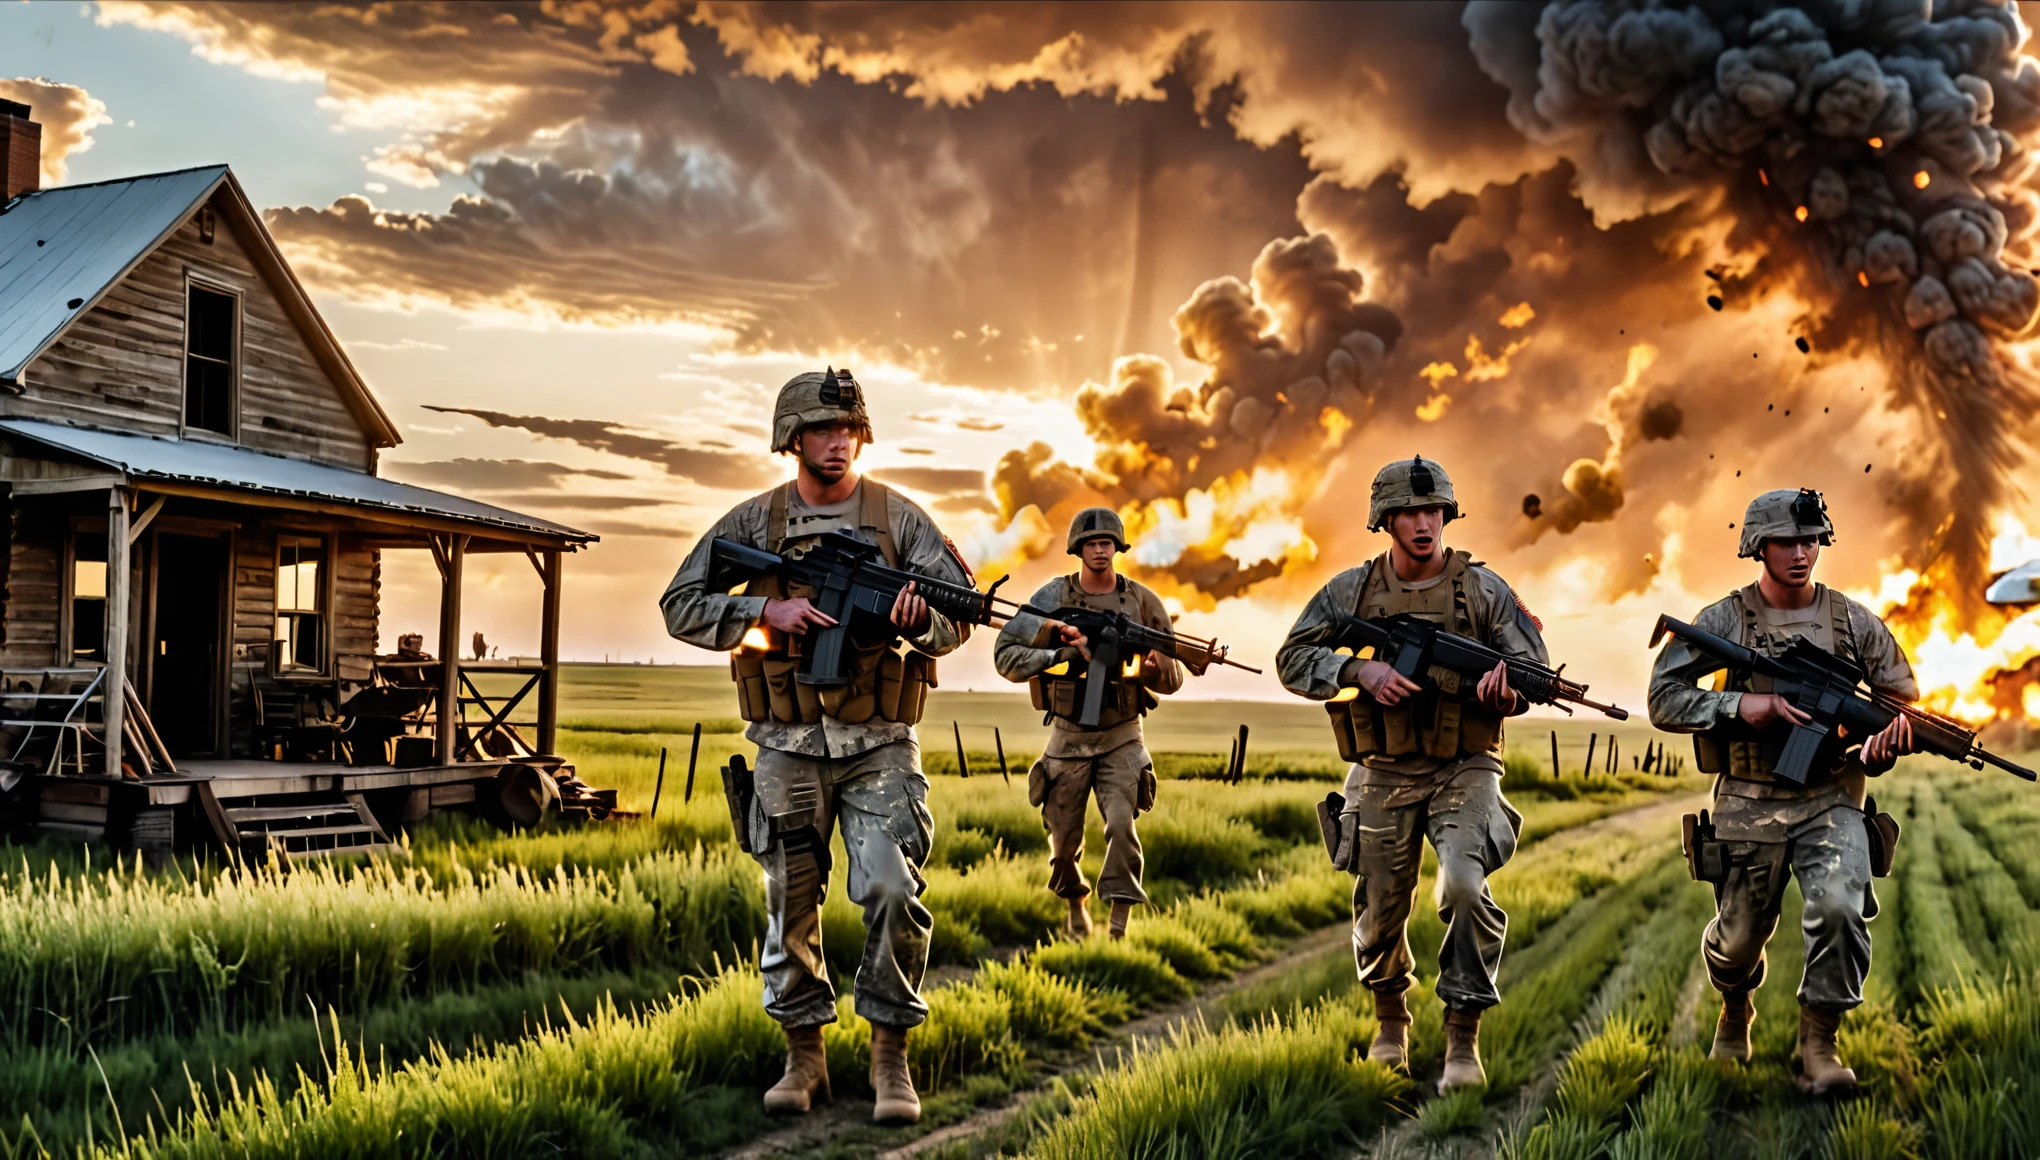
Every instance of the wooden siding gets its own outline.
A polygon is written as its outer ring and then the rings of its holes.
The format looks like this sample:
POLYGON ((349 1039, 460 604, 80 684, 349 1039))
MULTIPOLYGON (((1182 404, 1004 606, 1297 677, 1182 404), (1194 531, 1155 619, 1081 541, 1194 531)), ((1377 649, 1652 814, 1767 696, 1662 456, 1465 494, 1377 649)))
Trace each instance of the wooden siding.
POLYGON ((224 213, 219 215, 213 244, 202 243, 195 215, 133 270, 26 370, 25 395, 0 398, 0 413, 78 422, 98 427, 174 437, 182 430, 186 275, 240 292, 241 301, 238 434, 240 444, 268 452, 363 470, 374 463, 370 445, 339 392, 248 257, 224 213))
POLYGON ((4 645, 0 645, 0 665, 11 667, 36 667, 56 665, 57 641, 60 622, 60 576, 63 553, 64 517, 35 506, 11 502, 5 515, 8 531, 8 558, 5 588, 5 622, 4 645))

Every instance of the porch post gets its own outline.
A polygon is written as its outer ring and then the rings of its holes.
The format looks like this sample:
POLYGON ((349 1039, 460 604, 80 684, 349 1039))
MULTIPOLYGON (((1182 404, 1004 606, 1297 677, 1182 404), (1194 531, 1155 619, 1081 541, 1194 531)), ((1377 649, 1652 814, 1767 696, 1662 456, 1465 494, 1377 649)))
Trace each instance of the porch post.
POLYGON ((117 778, 122 777, 129 608, 129 521, 128 490, 113 486, 108 494, 106 585, 104 654, 105 668, 101 686, 106 776, 117 778))
POLYGON ((449 534, 446 538, 446 552, 442 567, 443 578, 440 616, 439 653, 442 669, 436 737, 439 764, 453 764, 460 716, 460 683, 461 645, 460 638, 462 577, 465 552, 469 539, 466 534, 449 534))
POLYGON ((556 548, 544 552, 543 598, 541 640, 541 657, 542 673, 539 690, 537 735, 539 751, 548 754, 556 753, 559 665, 559 635, 562 592, 562 552, 556 548))

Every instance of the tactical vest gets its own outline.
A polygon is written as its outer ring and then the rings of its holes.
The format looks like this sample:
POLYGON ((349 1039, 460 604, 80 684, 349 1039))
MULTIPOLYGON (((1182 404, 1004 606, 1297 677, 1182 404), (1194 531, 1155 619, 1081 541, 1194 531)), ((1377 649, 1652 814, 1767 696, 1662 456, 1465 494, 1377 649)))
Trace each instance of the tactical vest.
MULTIPOLYGON (((1754 781, 1769 781, 1784 745, 1785 731, 1772 728, 1759 733, 1739 719, 1694 736, 1696 767, 1703 772, 1754 781)), ((1825 602, 1833 640, 1833 651, 1846 660, 1860 664, 1860 652, 1849 620, 1846 600, 1836 591, 1821 584, 1815 598, 1825 602)), ((1760 609, 1754 605, 1746 589, 1739 589, 1733 594, 1741 621, 1740 644, 1769 656, 1777 650, 1764 642, 1764 627, 1760 609)), ((1724 691, 1764 693, 1772 690, 1769 679, 1741 670, 1729 670, 1724 691)), ((1841 774, 1855 758, 1843 755, 1837 747, 1825 769, 1815 767, 1809 780, 1821 780, 1841 774)))
MULTIPOLYGON (((1068 728, 1102 732, 1144 715, 1160 703, 1146 685, 1147 675, 1144 666, 1139 676, 1123 677, 1111 686, 1095 727, 1079 726, 1076 721, 1081 709, 1082 686, 1080 678, 1087 663, 1079 657, 1028 679, 1033 708, 1044 712, 1044 723, 1060 717, 1068 728)), ((1138 621, 1141 617, 1141 601, 1124 576, 1118 577, 1114 594, 1093 594, 1083 591, 1074 574, 1063 578, 1063 587, 1056 603, 1118 612, 1138 621)))
MULTIPOLYGON (((1354 763, 1373 755, 1399 757, 1417 754, 1443 759, 1501 751, 1504 715, 1481 704, 1474 695, 1478 678, 1463 678, 1454 671, 1434 666, 1421 682, 1426 689, 1394 707, 1383 706, 1363 689, 1353 699, 1326 703, 1341 759, 1354 763)), ((1390 563, 1386 553, 1373 561, 1352 614, 1365 619, 1408 612, 1465 637, 1479 639, 1466 590, 1471 555, 1453 550, 1438 582, 1420 590, 1397 590, 1389 585, 1390 563)))
MULTIPOLYGON (((768 647, 760 651, 742 646, 731 654, 731 675, 738 687, 740 715, 745 721, 813 724, 826 715, 846 724, 859 724, 874 720, 912 725, 922 717, 928 689, 936 685, 935 661, 895 637, 883 644, 859 645, 853 633, 844 645, 844 670, 850 680, 844 685, 827 689, 799 683, 796 678, 800 663, 799 638, 767 628, 768 647)), ((857 521, 860 529, 872 536, 888 566, 900 566, 888 515, 888 488, 867 477, 862 481, 857 521)), ((779 552, 787 534, 788 513, 795 483, 790 481, 770 493, 766 550, 779 552)), ((743 595, 785 599, 813 596, 807 585, 788 585, 774 575, 751 580, 743 595)))

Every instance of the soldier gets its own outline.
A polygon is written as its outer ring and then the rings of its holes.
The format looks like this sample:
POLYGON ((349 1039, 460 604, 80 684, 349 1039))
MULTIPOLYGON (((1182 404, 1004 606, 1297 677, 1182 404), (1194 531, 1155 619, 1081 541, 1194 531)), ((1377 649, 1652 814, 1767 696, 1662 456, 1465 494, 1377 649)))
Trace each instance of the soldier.
POLYGON ((855 472, 855 458, 872 437, 862 393, 848 371, 799 374, 782 387, 775 406, 772 450, 797 457, 797 478, 740 504, 700 538, 660 600, 670 635, 705 648, 729 651, 748 737, 758 747, 750 842, 766 875, 768 927, 760 959, 766 1009, 785 1029, 788 1051, 784 1075, 763 1097, 769 1113, 802 1113, 830 1096, 821 1028, 836 1019, 836 995, 823 954, 820 912, 828 880, 830 825, 840 823, 848 861, 848 896, 863 909, 867 937, 855 980, 855 1010, 872 1024, 871 1082, 876 1093, 874 1120, 913 1122, 921 1110, 907 1067, 907 1033, 929 1014, 919 991, 927 960, 932 915, 919 900, 932 829, 915 730, 938 657, 960 646, 970 628, 932 611, 910 585, 890 610, 900 640, 846 647, 847 686, 820 689, 794 681, 798 660, 787 639, 835 622, 775 578, 753 582, 740 596, 705 590, 712 539, 720 537, 777 552, 798 552, 829 530, 845 530, 879 546, 887 563, 958 583, 973 581, 953 546, 914 502, 855 472))
POLYGON ((1507 917, 1493 899, 1486 880, 1513 855, 1522 817, 1502 796, 1503 719, 1528 708, 1499 665, 1468 689, 1452 680, 1427 691, 1386 664, 1336 652, 1328 644, 1337 617, 1414 614, 1512 656, 1547 662, 1539 624, 1501 578, 1463 552, 1442 547, 1442 528, 1461 514, 1443 467, 1419 457, 1385 465, 1372 483, 1368 528, 1392 536, 1387 553, 1334 577, 1307 605, 1276 656, 1280 675, 1289 691, 1329 704, 1342 756, 1351 762, 1341 823, 1354 838, 1351 871, 1355 872, 1353 944, 1360 980, 1374 992, 1379 1028, 1368 1058, 1406 1068, 1412 957, 1405 935, 1426 836, 1438 859, 1437 902, 1445 929, 1436 994, 1445 1002, 1446 1051, 1440 1092, 1486 1083, 1477 1042, 1480 1013, 1498 1001, 1495 978, 1502 952, 1507 917))
MULTIPOLYGON (((1861 739, 1860 753, 1840 748, 1800 786, 1771 776, 1789 726, 1808 718, 1750 674, 1731 672, 1720 691, 1695 686, 1720 666, 1674 637, 1656 659, 1649 693, 1650 719, 1658 729, 1694 734, 1697 768, 1717 775, 1711 819, 1727 865, 1714 887, 1718 913, 1705 930, 1702 952, 1723 1004, 1710 1054, 1717 1059, 1749 1060, 1754 990, 1764 981, 1766 944, 1776 927, 1787 879, 1797 874, 1805 901, 1802 927, 1806 949, 1797 1044, 1801 1088, 1817 1093, 1853 1087, 1857 1078, 1836 1056, 1836 1034, 1842 1015, 1859 1004, 1871 950, 1867 923, 1877 912, 1865 810, 1865 778, 1889 770, 1898 756, 1915 751, 1910 724, 1903 715, 1877 735, 1861 739)), ((1819 491, 1782 489, 1765 492, 1750 503, 1742 525, 1738 555, 1762 563, 1758 580, 1700 611, 1693 624, 1766 655, 1779 655, 1798 636, 1860 665, 1873 687, 1909 702, 1918 690, 1904 652, 1877 614, 1810 578, 1822 547, 1832 542, 1833 528, 1819 491)))
MULTIPOLYGON (((1078 725, 1079 681, 1073 664, 1089 659, 1087 639, 1076 628, 1024 612, 1008 621, 998 637, 995 664, 1006 680, 1029 683, 1034 704, 1053 726, 1043 755, 1028 772, 1029 803, 1042 809, 1052 857, 1048 889, 1068 902, 1070 935, 1083 940, 1094 930, 1086 901, 1092 890, 1081 869, 1088 797, 1095 793, 1105 822, 1106 850, 1098 887, 1110 903, 1109 937, 1123 939, 1131 907, 1149 902, 1141 883, 1143 859, 1134 819, 1153 806, 1156 784, 1152 761, 1143 744, 1141 717, 1158 703, 1154 695, 1175 693, 1184 680, 1177 661, 1152 650, 1139 661, 1139 676, 1115 683, 1117 701, 1106 703, 1096 726, 1078 725)), ((1154 591, 1116 572, 1115 555, 1128 549, 1121 517, 1108 508, 1090 508, 1074 517, 1066 549, 1082 563, 1077 573, 1048 582, 1028 602, 1041 609, 1078 606, 1116 612, 1154 628, 1171 631, 1171 620, 1154 591)))

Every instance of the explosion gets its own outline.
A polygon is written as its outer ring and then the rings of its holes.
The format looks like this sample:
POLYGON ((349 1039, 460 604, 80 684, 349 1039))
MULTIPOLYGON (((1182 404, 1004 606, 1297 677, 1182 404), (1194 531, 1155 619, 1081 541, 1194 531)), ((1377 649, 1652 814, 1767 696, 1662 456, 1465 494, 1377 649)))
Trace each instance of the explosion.
POLYGON ((1764 241, 1754 265, 1721 278, 1723 295, 1788 287, 1808 302, 1804 326, 1824 353, 1874 351, 1887 369, 1894 401, 1912 411, 1929 433, 1895 503, 1908 518, 1912 565, 1946 579, 1966 617, 1977 615, 1990 522, 2008 497, 2007 476, 2023 457, 2017 438, 2036 405, 2035 381, 2005 345, 2029 329, 2040 303, 2032 246, 2040 214, 2030 145, 2040 124, 2040 69, 2021 50, 2029 34, 2014 6, 1990 3, 1644 7, 1608 0, 1562 0, 1541 7, 1474 3, 1464 18, 1482 68, 1511 91, 1510 118, 1528 137, 1557 147, 1581 167, 1580 194, 1605 222, 1715 198, 1744 242, 1764 241))
MULTIPOLYGON (((1253 265, 1250 284, 1227 276, 1202 284, 1173 317, 1181 352, 1207 370, 1196 388, 1177 384, 1170 364, 1149 355, 1129 355, 1115 361, 1111 384, 1088 383, 1077 393, 1076 411, 1099 448, 1093 469, 1070 466, 1041 444, 1002 456, 992 479, 1008 532, 1029 512, 1043 529, 1060 526, 1080 507, 1100 502, 1119 509, 1136 547, 1130 558, 1139 577, 1198 610, 1316 558, 1316 546, 1302 528, 1301 507, 1315 495, 1331 461, 1370 414, 1385 360, 1403 329, 1393 312, 1362 300, 1363 278, 1343 265, 1329 237, 1317 235, 1269 242, 1253 265)), ((1060 545, 1051 532, 1031 537, 1030 554, 1040 555, 1060 545)))
MULTIPOLYGON (((1998 721, 2040 722, 2040 604, 2028 603, 2023 609, 1990 604, 1982 615, 1965 618, 1945 593, 1951 580, 1945 567, 1923 573, 1907 568, 1884 575, 1878 591, 1850 593, 1854 598, 1882 614, 1911 661, 1924 705, 1980 728, 1998 721)), ((2040 557, 2040 545, 2017 519, 2001 518, 1990 544, 1989 569, 1996 576, 2040 557)))

